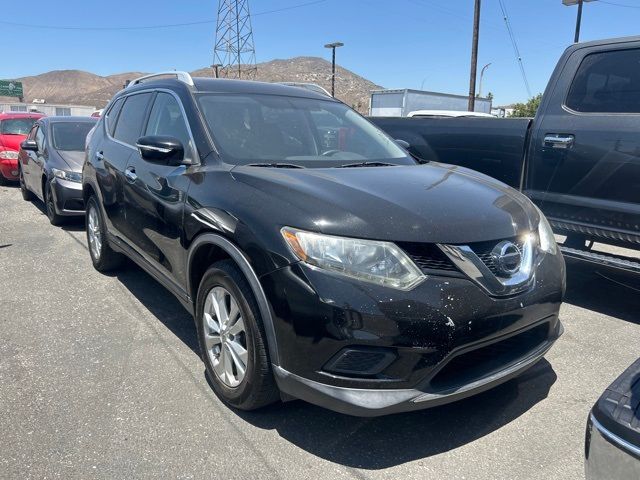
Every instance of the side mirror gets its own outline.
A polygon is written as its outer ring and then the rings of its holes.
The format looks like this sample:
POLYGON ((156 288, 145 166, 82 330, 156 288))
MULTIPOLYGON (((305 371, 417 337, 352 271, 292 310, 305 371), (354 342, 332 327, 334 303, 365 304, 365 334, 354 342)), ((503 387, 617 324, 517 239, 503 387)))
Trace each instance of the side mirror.
POLYGON ((405 149, 409 149, 410 145, 409 142, 406 141, 401 139, 395 139, 395 142, 401 147, 405 149))
POLYGON ((38 146, 35 140, 24 140, 20 145, 21 148, 26 151, 32 151, 37 152, 38 150, 38 146))
POLYGON ((144 136, 139 138, 136 144, 141 155, 144 160, 155 163, 159 163, 169 165, 180 165, 184 158, 184 147, 181 142, 177 138, 169 136, 144 136))

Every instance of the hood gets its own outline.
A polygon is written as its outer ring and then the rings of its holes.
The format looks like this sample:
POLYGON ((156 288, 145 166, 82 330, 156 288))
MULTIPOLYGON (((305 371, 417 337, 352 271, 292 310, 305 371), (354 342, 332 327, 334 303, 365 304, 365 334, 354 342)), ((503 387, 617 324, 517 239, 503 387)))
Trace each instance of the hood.
POLYGON ((0 148, 5 149, 19 151, 20 149, 20 145, 27 137, 27 135, 12 135, 4 134, 0 136, 0 148))
POLYGON ((62 160, 68 165, 68 169, 75 172, 81 172, 83 165, 85 157, 85 151, 66 151, 56 150, 58 157, 62 160))
POLYGON ((537 224, 538 214, 528 199, 513 189, 489 177, 462 167, 431 162, 426 165, 382 167, 303 169, 266 168, 241 166, 233 168, 232 174, 235 179, 259 190, 270 199, 278 199, 272 219, 285 219, 289 226, 345 236, 394 241, 461 244, 512 237, 531 231, 537 224))

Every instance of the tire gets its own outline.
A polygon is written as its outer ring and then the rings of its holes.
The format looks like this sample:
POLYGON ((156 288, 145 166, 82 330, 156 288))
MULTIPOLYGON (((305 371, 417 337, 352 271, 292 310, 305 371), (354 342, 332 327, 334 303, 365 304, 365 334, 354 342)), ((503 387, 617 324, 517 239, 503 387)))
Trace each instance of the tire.
POLYGON ((26 201, 31 201, 35 198, 34 197, 33 193, 27 188, 25 182, 24 183, 23 173, 21 167, 19 169, 19 181, 22 198, 26 201))
MULTIPOLYGON (((214 390, 221 399, 230 406, 242 410, 254 410, 278 401, 280 397, 273 375, 268 354, 264 327, 255 298, 247 281, 242 273, 231 259, 214 263, 205 273, 199 287, 196 304, 196 324, 201 355, 214 390), (232 314, 226 325, 222 325, 222 333, 218 335, 210 335, 216 331, 212 326, 218 325, 212 298, 218 294, 223 298, 226 291, 237 305, 238 312, 237 321, 232 314), (243 345, 246 350, 244 376, 240 379, 241 369, 234 356, 242 362, 241 349, 243 345), (242 320, 244 331, 240 332, 238 326, 242 320), (205 315, 205 309, 211 313, 208 321, 205 315), (231 371, 230 377, 221 373, 231 371), (207 336, 212 349, 207 347, 207 336), (213 340, 216 336, 218 344, 213 340), (233 364, 225 363, 225 359, 233 364), (232 348, 236 355, 231 353, 232 348)), ((226 312, 233 312, 231 300, 224 299, 226 312)))
POLYGON ((7 179, 0 173, 0 186, 8 186, 10 183, 11 182, 7 179))
POLYGON ((44 195, 45 205, 47 216, 51 224, 55 226, 59 226, 65 223, 65 218, 62 216, 56 213, 56 211, 51 182, 47 180, 45 183, 45 190, 44 195))
POLYGON ((101 272, 111 271, 121 267, 124 261, 124 256, 111 248, 108 242, 106 229, 102 214, 95 196, 91 196, 88 201, 86 207, 86 230, 88 247, 92 263, 95 269, 101 272))

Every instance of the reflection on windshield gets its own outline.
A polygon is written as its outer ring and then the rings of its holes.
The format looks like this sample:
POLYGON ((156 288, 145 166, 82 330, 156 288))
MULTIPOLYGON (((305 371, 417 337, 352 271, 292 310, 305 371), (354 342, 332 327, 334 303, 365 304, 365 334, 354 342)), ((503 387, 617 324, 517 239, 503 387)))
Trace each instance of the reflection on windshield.
POLYGON ((86 138, 89 132, 96 123, 92 121, 79 121, 77 122, 57 122, 52 124, 53 145, 55 149, 66 151, 84 151, 86 138))
POLYGON ((300 164, 309 167, 336 166, 348 163, 371 161, 414 165, 414 161, 386 135, 344 104, 328 100, 268 95, 230 95, 204 94, 199 97, 199 104, 216 143, 229 163, 246 164, 261 162, 284 162, 300 164))
POLYGON ((31 129, 37 118, 19 118, 17 119, 7 119, 0 122, 0 134, 15 135, 27 135, 31 129))

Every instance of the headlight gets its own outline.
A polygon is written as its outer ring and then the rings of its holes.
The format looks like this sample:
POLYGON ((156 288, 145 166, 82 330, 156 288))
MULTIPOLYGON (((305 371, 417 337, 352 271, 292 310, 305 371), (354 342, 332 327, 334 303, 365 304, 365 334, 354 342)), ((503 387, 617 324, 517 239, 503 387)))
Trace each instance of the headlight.
POLYGON ((0 151, 0 159, 8 159, 15 160, 19 158, 19 155, 17 151, 9 150, 2 150, 4 151, 0 151))
POLYGON ((393 243, 340 237, 304 231, 284 226, 281 230, 282 235, 294 254, 301 260, 317 267, 342 274, 346 276, 380 285, 403 290, 409 290, 423 280, 425 276, 404 252, 393 243))
POLYGON ((82 173, 75 172, 71 172, 54 168, 51 169, 55 177, 69 181, 78 183, 82 183, 82 173))
POLYGON ((539 245, 541 250, 548 253, 553 254, 557 253, 557 245, 554 234, 551 227, 543 213, 537 208, 539 215, 538 233, 539 241, 539 245))

